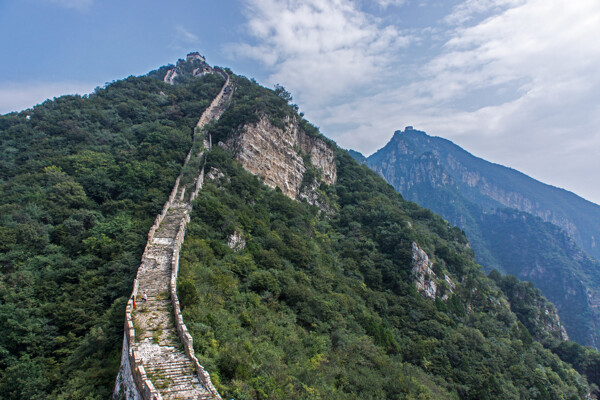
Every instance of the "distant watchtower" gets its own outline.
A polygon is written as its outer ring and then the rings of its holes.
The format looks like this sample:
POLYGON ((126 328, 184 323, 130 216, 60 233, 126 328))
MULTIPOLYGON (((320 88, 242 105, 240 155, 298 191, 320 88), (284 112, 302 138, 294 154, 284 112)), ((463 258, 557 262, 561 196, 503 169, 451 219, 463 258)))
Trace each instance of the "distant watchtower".
POLYGON ((188 54, 187 53, 187 57, 186 61, 191 61, 195 59, 198 59, 202 61, 202 62, 206 62, 206 60, 204 56, 200 55, 200 53, 198 52, 192 52, 188 54))
POLYGON ((408 131, 410 131, 414 130, 413 126, 406 126, 405 128, 405 132, 408 131))

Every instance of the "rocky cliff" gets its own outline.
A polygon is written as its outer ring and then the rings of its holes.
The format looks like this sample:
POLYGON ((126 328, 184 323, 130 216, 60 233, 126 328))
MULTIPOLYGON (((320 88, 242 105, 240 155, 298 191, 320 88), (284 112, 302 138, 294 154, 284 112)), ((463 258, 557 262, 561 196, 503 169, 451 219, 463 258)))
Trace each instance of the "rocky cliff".
POLYGON ((494 272, 489 275, 499 286, 507 297, 511 310, 516 314, 519 319, 527 328, 535 340, 543 342, 554 339, 564 341, 569 339, 567 332, 559 317, 556 307, 541 295, 540 291, 529 282, 518 281, 514 276, 500 276, 500 274, 494 272))
MULTIPOLYGON (((453 154, 447 154, 445 163, 461 183, 472 189, 480 192, 483 196, 495 201, 504 206, 526 212, 539 217, 562 228, 573 238, 581 242, 581 234, 578 229, 576 224, 566 215, 562 212, 551 208, 543 204, 540 200, 519 191, 504 187, 488 177, 481 174, 478 170, 463 163, 453 154)), ((588 239, 592 247, 594 247, 595 239, 593 235, 588 239)))
POLYGON ((368 158, 367 164, 381 175, 406 198, 433 210, 465 231, 479 262, 489 271, 495 269, 533 282, 556 306, 570 338, 584 344, 597 347, 600 342, 600 311, 597 306, 600 302, 600 261, 588 256, 579 246, 584 238, 592 243, 600 228, 596 221, 600 218, 599 207, 563 190, 540 183, 514 170, 493 164, 473 156, 447 140, 430 136, 413 128, 404 132, 398 131, 386 146, 368 158))
POLYGON ((279 187, 285 195, 294 199, 305 198, 314 205, 318 200, 308 192, 314 192, 318 186, 312 178, 307 182, 307 171, 312 168, 318 172, 316 181, 321 180, 325 183, 330 185, 336 182, 337 174, 334 152, 322 139, 309 135, 302 130, 297 119, 288 117, 284 121, 284 129, 274 125, 266 115, 262 115, 257 122, 245 125, 227 139, 223 146, 232 151, 239 162, 250 172, 263 178, 265 183, 272 188, 279 187))
MULTIPOLYGON (((596 244, 600 229, 600 206, 585 200, 570 192, 537 181, 515 170, 480 159, 470 154, 451 142, 438 137, 432 137, 423 132, 411 128, 404 131, 396 131, 388 144, 368 158, 368 164, 375 169, 402 193, 409 189, 410 182, 417 182, 412 179, 406 182, 401 181, 408 171, 399 169, 399 165, 428 153, 442 167, 445 174, 452 179, 445 182, 435 181, 448 186, 455 186, 485 208, 509 207, 532 214, 560 227, 568 233, 576 242, 581 247, 591 255, 600 258, 600 249, 596 244)), ((432 176, 427 174, 418 174, 418 178, 426 180, 432 176)))

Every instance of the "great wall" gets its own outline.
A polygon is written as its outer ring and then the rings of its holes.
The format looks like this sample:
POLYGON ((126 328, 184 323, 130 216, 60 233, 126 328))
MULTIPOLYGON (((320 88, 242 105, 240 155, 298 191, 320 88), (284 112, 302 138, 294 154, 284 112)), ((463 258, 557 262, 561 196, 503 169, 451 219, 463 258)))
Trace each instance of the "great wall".
MULTIPOLYGON (((148 240, 126 309, 125 327, 121 363, 113 395, 114 399, 143 400, 182 399, 221 399, 208 374, 195 357, 192 338, 183 322, 176 287, 179 264, 179 254, 192 208, 192 203, 202 186, 204 177, 203 165, 192 182, 182 182, 183 172, 177 179, 169 198, 148 234, 148 240), (145 292, 147 301, 142 298, 145 292)), ((234 90, 229 75, 222 69, 208 67, 212 73, 216 73, 224 77, 225 82, 221 90, 199 119, 194 135, 195 142, 203 138, 202 150, 195 154, 193 145, 184 161, 184 168, 193 159, 202 159, 204 150, 211 147, 210 137, 205 137, 203 130, 207 123, 220 117, 230 102, 234 90)), ((165 81, 172 84, 176 74, 174 69, 167 72, 165 81)))

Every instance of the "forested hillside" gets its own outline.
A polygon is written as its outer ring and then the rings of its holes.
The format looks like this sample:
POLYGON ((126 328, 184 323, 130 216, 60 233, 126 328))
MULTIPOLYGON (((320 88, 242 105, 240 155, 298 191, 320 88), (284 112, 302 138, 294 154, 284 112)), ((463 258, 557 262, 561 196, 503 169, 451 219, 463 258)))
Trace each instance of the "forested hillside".
POLYGON ((379 173, 406 198, 432 210, 465 231, 475 253, 477 261, 489 271, 495 268, 502 272, 512 274, 523 280, 530 280, 556 305, 571 339, 585 345, 600 346, 600 312, 597 306, 600 302, 600 262, 582 251, 577 244, 584 235, 593 241, 595 236, 593 226, 599 207, 563 190, 545 185, 516 171, 477 158, 445 139, 429 136, 423 132, 408 128, 405 132, 398 131, 386 146, 366 159, 354 154, 359 161, 364 162, 379 173), (580 222, 589 211, 590 219, 584 223, 580 222), (546 221, 539 217, 540 212, 546 221))
MULTIPOLYGON (((209 129, 214 145, 205 160, 206 182, 196 200, 183 247, 178 289, 185 321, 194 338, 195 352, 224 399, 584 399, 599 383, 600 359, 596 351, 562 340, 553 309, 534 289, 517 281, 483 274, 462 231, 429 211, 403 199, 380 177, 355 161, 300 116, 285 90, 270 91, 243 77, 232 75, 236 90, 228 110, 209 129), (276 128, 293 118, 309 138, 321 138, 334 153, 338 179, 333 185, 319 184, 321 172, 301 153, 306 166, 303 183, 316 195, 314 204, 290 199, 245 170, 220 143, 265 117, 276 128), (432 297, 416 288, 415 249, 428 256, 432 271, 419 277, 438 286, 432 297)), ((214 73, 195 78, 179 77, 174 86, 163 82, 164 68, 144 77, 133 77, 101 87, 88 97, 66 96, 22 112, 1 116, 0 219, 0 395, 7 399, 109 399, 115 381, 121 350, 125 305, 149 229, 167 197, 192 142, 192 132, 198 118, 222 86, 222 78, 214 73)))
POLYGON ((191 143, 192 131, 200 114, 220 89, 223 79, 215 75, 208 75, 183 86, 171 86, 147 77, 129 78, 98 89, 88 97, 68 96, 46 102, 32 109, 0 117, 0 250, 0 399, 40 399, 44 398, 105 399, 110 398, 119 364, 123 333, 124 306, 146 241, 148 229, 165 202, 191 143))
MULTIPOLYGON (((326 199, 327 207, 291 200, 279 191, 269 189, 240 166, 229 152, 217 147, 208 154, 206 169, 209 177, 197 201, 186 238, 179 281, 179 291, 185 319, 195 340, 196 351, 222 395, 239 399, 337 398, 342 399, 416 398, 431 399, 456 398, 470 399, 583 398, 582 377, 549 350, 560 344, 560 329, 547 322, 554 309, 536 290, 517 296, 522 284, 515 279, 498 282, 486 277, 477 265, 463 233, 429 211, 403 199, 381 179, 330 142, 336 152, 337 184, 319 186, 320 199, 326 199), (446 285, 434 300, 423 297, 414 284, 414 242, 423 248, 432 258, 436 276, 447 276, 455 286, 446 285), (515 315, 499 284, 510 293, 517 308, 515 315)), ((276 122, 295 113, 295 107, 243 78, 238 78, 236 95, 228 111, 212 129, 213 138, 223 141, 240 126, 256 122, 257 115, 266 113, 276 122)), ((320 133, 304 120, 301 126, 315 136, 320 133)), ((580 351, 588 364, 595 361, 580 351)))

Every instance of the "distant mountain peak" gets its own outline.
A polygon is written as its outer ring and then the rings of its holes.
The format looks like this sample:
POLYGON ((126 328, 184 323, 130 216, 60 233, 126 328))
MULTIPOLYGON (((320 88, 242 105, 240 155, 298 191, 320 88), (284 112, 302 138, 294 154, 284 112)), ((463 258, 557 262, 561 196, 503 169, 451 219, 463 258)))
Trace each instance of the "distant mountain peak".
POLYGON ((396 130, 394 133, 394 137, 399 135, 412 133, 413 132, 418 132, 425 133, 425 132, 417 130, 411 125, 404 127, 404 131, 402 130, 396 130))
POLYGON ((465 231, 481 265, 514 274, 522 279, 531 279, 556 304, 571 337, 585 344, 599 346, 600 313, 595 305, 600 301, 600 291, 594 282, 600 282, 600 262, 587 256, 578 246, 593 256, 600 257, 600 252, 595 244, 600 232, 600 207, 564 190, 541 183, 515 170, 476 157, 447 139, 436 137, 408 126, 403 131, 399 129, 385 146, 367 158, 367 165, 381 175, 404 197, 438 213, 465 231))

